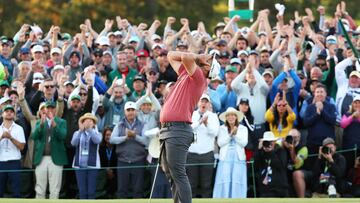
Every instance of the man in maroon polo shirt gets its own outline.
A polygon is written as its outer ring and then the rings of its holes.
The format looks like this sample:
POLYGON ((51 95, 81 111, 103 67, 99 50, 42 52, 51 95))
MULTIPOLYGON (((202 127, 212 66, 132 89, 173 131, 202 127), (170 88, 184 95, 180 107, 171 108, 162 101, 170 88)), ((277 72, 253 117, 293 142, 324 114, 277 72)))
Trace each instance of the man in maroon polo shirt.
POLYGON ((190 125, 191 121, 192 113, 195 109, 196 105, 207 86, 206 79, 208 77, 210 70, 211 55, 186 53, 185 52, 171 51, 168 55, 169 62, 178 75, 178 79, 165 99, 164 105, 160 114, 161 130, 160 129, 161 152, 161 165, 172 187, 173 198, 175 203, 191 203, 192 192, 186 172, 185 166, 187 158, 188 149, 194 138, 193 131, 190 125))

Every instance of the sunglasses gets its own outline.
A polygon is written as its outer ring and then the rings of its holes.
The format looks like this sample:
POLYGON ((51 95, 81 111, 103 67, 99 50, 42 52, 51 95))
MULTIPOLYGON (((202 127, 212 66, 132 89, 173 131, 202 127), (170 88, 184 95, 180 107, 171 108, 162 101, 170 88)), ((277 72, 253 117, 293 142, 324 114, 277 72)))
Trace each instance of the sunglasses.
POLYGON ((102 57, 102 55, 93 55, 96 57, 102 57))
POLYGON ((54 85, 45 85, 44 87, 47 89, 52 88, 54 88, 54 85))
POLYGON ((87 93, 79 93, 79 96, 87 96, 87 93))
POLYGON ((156 75, 156 73, 154 72, 149 72, 149 75, 156 75))
POLYGON ((317 65, 315 66, 322 67, 327 65, 324 63, 319 63, 314 65, 317 65))

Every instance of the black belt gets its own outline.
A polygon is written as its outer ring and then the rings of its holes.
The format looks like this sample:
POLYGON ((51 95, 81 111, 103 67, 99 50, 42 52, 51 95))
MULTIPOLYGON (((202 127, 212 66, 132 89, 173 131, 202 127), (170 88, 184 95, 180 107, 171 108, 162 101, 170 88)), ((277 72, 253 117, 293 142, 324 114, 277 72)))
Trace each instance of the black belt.
POLYGON ((187 126, 192 124, 189 122, 182 122, 176 121, 174 122, 167 122, 161 123, 161 128, 166 128, 172 126, 187 126))

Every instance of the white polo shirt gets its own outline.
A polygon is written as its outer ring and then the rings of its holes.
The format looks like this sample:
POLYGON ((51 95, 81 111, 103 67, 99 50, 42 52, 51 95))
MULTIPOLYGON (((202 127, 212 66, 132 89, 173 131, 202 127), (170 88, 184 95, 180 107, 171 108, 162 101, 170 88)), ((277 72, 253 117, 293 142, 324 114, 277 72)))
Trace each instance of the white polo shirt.
MULTIPOLYGON (((21 153, 19 149, 12 143, 10 139, 4 138, 0 140, 0 161, 5 162, 5 161, 16 160, 20 160, 21 158, 21 153)), ((0 129, 0 137, 1 139, 4 131, 9 131, 12 137, 16 140, 21 143, 26 143, 24 132, 23 128, 19 125, 14 122, 13 122, 10 128, 11 129, 6 129, 3 125, 3 123, 1 124, 0 129)))

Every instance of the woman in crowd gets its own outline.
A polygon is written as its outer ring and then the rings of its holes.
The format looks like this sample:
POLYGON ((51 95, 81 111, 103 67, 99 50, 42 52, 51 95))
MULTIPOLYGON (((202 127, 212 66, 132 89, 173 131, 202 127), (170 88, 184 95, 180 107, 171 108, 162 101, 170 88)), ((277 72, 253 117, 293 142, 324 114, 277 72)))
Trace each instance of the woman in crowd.
MULTIPOLYGON (((351 107, 349 110, 349 112, 344 115, 343 116, 341 120, 340 125, 344 130, 343 135, 343 142, 342 146, 343 150, 352 149, 354 149, 356 146, 358 151, 357 154, 359 154, 360 150, 359 151, 360 145, 360 96, 356 96, 353 100, 351 107)), ((354 151, 347 151, 349 152, 344 152, 343 154, 346 159, 347 165, 347 172, 354 164, 355 156, 354 151)))
POLYGON ((277 94, 271 107, 266 111, 265 116, 266 121, 270 124, 270 129, 274 134, 276 138, 285 138, 288 134, 290 130, 292 128, 296 118, 296 116, 289 104, 287 102, 285 97, 284 96, 281 100, 280 97, 280 93, 277 93, 277 94))
POLYGON ((108 198, 113 198, 115 194, 116 188, 116 182, 117 184, 116 177, 115 168, 111 168, 117 166, 117 162, 115 150, 115 146, 111 144, 110 143, 109 141, 111 136, 112 130, 111 128, 107 127, 105 127, 103 131, 103 137, 99 150, 100 157, 101 167, 106 169, 99 171, 99 179, 98 177, 100 188, 104 190, 105 191, 100 191, 106 193, 108 198))
POLYGON ((76 150, 73 163, 73 167, 79 169, 75 171, 79 191, 80 199, 95 199, 96 186, 98 170, 96 169, 100 168, 99 145, 102 139, 102 135, 98 132, 96 128, 97 118, 90 113, 85 113, 79 120, 79 130, 75 132, 71 141, 72 146, 76 147, 76 150))
POLYGON ((231 107, 229 107, 226 111, 221 114, 219 118, 225 123, 220 127, 217 141, 220 148, 219 159, 219 164, 217 170, 213 194, 213 198, 245 198, 247 193, 247 175, 245 150, 244 149, 248 142, 248 129, 239 122, 243 120, 244 114, 231 107))
POLYGON ((248 143, 246 146, 245 150, 246 156, 246 160, 248 161, 252 158, 253 152, 256 147, 258 142, 253 134, 255 129, 254 124, 254 118, 252 114, 251 109, 249 105, 249 100, 246 98, 241 98, 239 103, 238 110, 244 114, 244 117, 240 123, 241 124, 248 128, 248 143))

